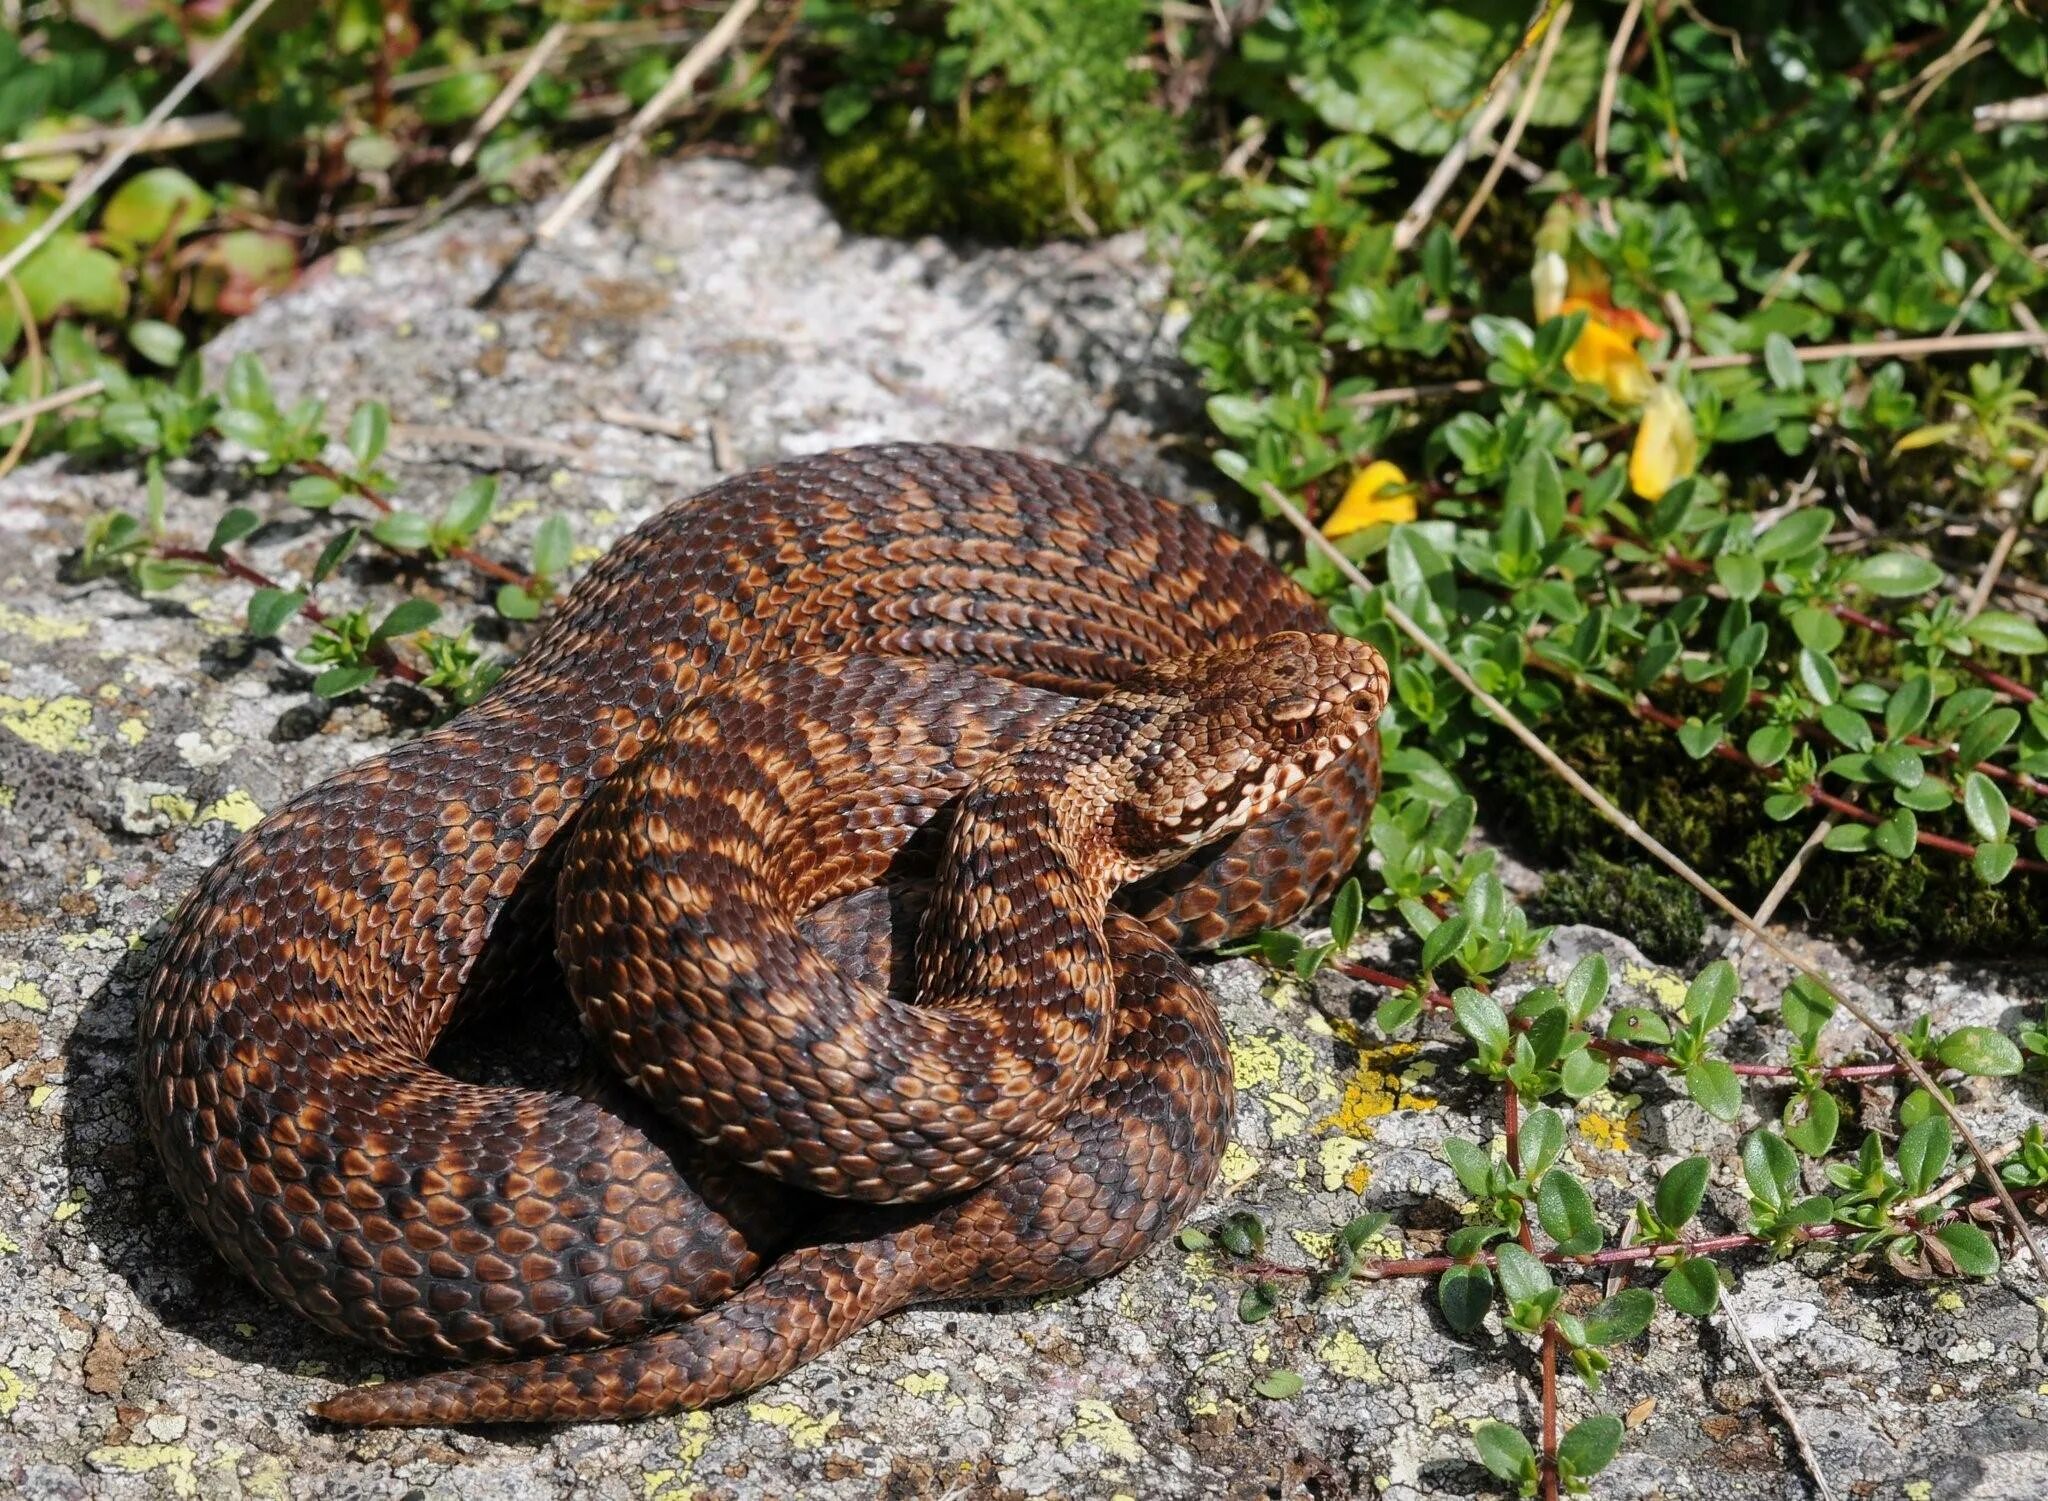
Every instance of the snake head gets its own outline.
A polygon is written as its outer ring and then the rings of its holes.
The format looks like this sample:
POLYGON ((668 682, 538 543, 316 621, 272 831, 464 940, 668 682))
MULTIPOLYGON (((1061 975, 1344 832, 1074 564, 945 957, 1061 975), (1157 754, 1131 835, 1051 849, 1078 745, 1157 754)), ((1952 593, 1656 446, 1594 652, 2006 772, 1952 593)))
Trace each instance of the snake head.
POLYGON ((1153 715, 1143 754, 1134 758, 1131 794, 1116 814, 1115 842, 1139 874, 1150 874, 1254 822, 1366 738, 1388 702, 1391 678, 1383 657, 1369 645, 1344 636, 1287 631, 1269 636, 1249 647, 1213 650, 1157 664, 1127 686, 1135 701, 1146 703, 1153 715))

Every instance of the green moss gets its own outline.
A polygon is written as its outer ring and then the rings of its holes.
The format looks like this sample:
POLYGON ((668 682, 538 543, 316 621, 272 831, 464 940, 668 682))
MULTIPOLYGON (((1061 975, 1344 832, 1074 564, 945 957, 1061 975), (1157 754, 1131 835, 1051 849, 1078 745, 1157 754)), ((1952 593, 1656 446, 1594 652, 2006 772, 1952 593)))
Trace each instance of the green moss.
MULTIPOLYGON (((1814 819, 1775 824, 1763 814, 1761 784, 1754 776, 1723 760, 1693 761, 1668 732, 1642 723, 1605 700, 1582 699, 1547 728, 1557 751, 1629 814, 1747 909, 1759 903, 1810 832, 1814 819)), ((1982 885, 1966 862, 1925 853, 1903 864, 1876 853, 1854 855, 1815 854, 1780 912, 1825 932, 1880 947, 1955 953, 2011 954, 2048 948, 2048 878, 2018 872, 1997 888, 1982 885)), ((1473 761, 1481 803, 1500 832, 1550 863, 1562 865, 1590 854, 1633 864, 1642 858, 1629 841, 1518 745, 1503 736, 1492 752, 1473 761)), ((1621 920, 1610 924, 1642 943, 1638 922, 1621 920)))
POLYGON ((1645 864, 1614 861, 1588 850, 1578 852, 1569 868, 1549 875, 1534 906, 1534 916, 1545 923, 1587 923, 1629 936, 1647 957, 1675 967, 1689 967, 1699 954, 1706 933, 1705 915, 1699 895, 1683 881, 1645 864))
POLYGON ((821 148, 820 181, 824 195, 844 224, 859 232, 902 238, 931 233, 1005 244, 1028 244, 1084 232, 1076 207, 1100 228, 1114 227, 1108 197, 1081 166, 1061 150, 1050 127, 1018 97, 1005 95, 978 102, 964 119, 942 112, 891 109, 821 148))

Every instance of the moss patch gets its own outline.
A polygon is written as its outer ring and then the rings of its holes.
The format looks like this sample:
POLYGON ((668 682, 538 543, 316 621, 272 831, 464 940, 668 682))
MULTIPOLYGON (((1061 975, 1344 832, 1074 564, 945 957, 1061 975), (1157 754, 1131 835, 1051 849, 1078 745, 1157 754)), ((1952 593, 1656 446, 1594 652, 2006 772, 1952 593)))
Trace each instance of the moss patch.
MULTIPOLYGON (((1752 908, 1767 892, 1812 828, 1811 817, 1777 825, 1763 815, 1760 785, 1752 775, 1723 760, 1692 761, 1669 734, 1602 700, 1584 698, 1547 728, 1553 748, 1623 809, 1741 904, 1752 908)), ((1849 855, 1816 853, 1781 911, 1826 933, 1886 948, 1915 948, 1954 954, 2038 951, 2048 942, 2048 880, 2037 874, 2015 874, 1999 887, 1983 886, 1965 862, 1924 854, 1901 864, 1879 854, 1849 855)), ((1503 736, 1488 755, 1473 758, 1472 776, 1491 821, 1503 834, 1553 866, 1569 864, 1590 854, 1633 865, 1642 859, 1632 844, 1515 743, 1503 736)), ((1623 910, 1612 925, 1642 944, 1641 920, 1623 910)))
POLYGON ((964 118, 942 112, 892 109, 820 148, 820 182, 823 194, 842 222, 857 232, 900 238, 932 233, 1003 244, 1028 244, 1084 233, 1076 207, 1102 229, 1115 228, 1107 199, 1084 168, 1061 150, 1050 128, 1017 96, 1000 96, 978 102, 964 118))
POLYGON ((1677 967, 1688 967, 1698 956, 1705 936, 1706 922, 1701 898, 1683 881, 1644 864, 1615 861, 1587 849, 1576 854, 1570 868, 1549 875, 1534 906, 1534 915, 1545 923, 1585 923, 1628 935, 1648 958, 1677 967))

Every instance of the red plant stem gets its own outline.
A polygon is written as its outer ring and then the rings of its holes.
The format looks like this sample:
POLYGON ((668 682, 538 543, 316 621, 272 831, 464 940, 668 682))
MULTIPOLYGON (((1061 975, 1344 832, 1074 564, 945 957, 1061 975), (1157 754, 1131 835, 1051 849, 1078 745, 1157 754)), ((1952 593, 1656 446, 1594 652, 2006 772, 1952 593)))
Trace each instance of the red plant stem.
MULTIPOLYGON (((1906 1072, 1902 1064, 1890 1062, 1830 1066, 1812 1071, 1815 1077, 1825 1080, 1867 1080, 1903 1077, 1906 1072)), ((1676 1070, 1680 1067, 1671 1056, 1651 1049, 1590 1037, 1588 1047, 1610 1057, 1623 1058, 1667 1070, 1676 1070)), ((1347 976, 1397 992, 1414 990, 1416 982, 1377 968, 1351 961, 1339 961, 1339 970, 1347 976)), ((1797 1079, 1799 1072, 1788 1067, 1765 1064, 1731 1063, 1730 1067, 1737 1075, 1780 1080, 1797 1079)), ((1451 1009, 1453 1003, 1445 993, 1435 988, 1422 995, 1423 1003, 1432 1009, 1451 1009)))
MULTIPOLYGON (((1809 802, 1844 817, 1873 826, 1885 821, 1878 815, 1810 782, 1798 790, 1809 802)), ((1916 830, 1916 842, 1920 847, 1938 850, 1964 860, 1973 860, 1978 850, 1967 842, 1922 830, 1916 830)), ((1646 701, 1639 700, 1629 706, 1638 717, 1672 730, 1683 727, 1683 719, 1646 701)), ((1735 746, 1723 741, 1713 747, 1712 754, 1742 767, 1759 776, 1769 776, 1769 771, 1735 746)), ((2048 871, 2048 863, 2028 857, 2015 860, 2015 868, 2036 871, 2048 871)))
MULTIPOLYGON (((393 509, 390 500, 371 487, 319 459, 301 460, 301 466, 310 473, 329 480, 369 504, 380 513, 387 514, 393 509)), ((535 582, 531 575, 509 567, 466 546, 459 545, 448 550, 447 556, 465 563, 480 573, 497 581, 531 589, 535 582)))
MULTIPOLYGON (((1535 1254, 1546 1265, 1593 1270, 1651 1262, 1670 1257, 1691 1257, 1764 1248, 1773 1243, 1766 1237, 1745 1233, 1730 1234, 1620 1247, 1594 1253, 1566 1254, 1554 1250, 1535 1254)), ((1498 1266, 1495 1253, 1483 1252, 1470 1257, 1435 1256, 1379 1259, 1359 1262, 1351 1275, 1367 1280, 1435 1276, 1460 1265, 1498 1266)), ((1864 1228, 1831 1223, 1797 1229, 1794 1239, 1801 1244, 1830 1242, 1863 1232, 1864 1228)), ((1920 1229, 1933 1229, 2001 1207, 1997 1196, 1984 1196, 1954 1209, 1920 1229)), ((1257 1264, 1258 1276, 1308 1279, 1320 1275, 1315 1269, 1264 1262, 1257 1264)), ((2020 1190, 2027 1200, 2038 1202, 2047 1189, 2020 1190)))
MULTIPOLYGON (((193 562, 217 568, 228 575, 257 587, 283 590, 284 586, 226 551, 211 553, 201 549, 178 546, 161 546, 157 553, 166 560, 193 562)), ((414 684, 421 682, 425 676, 420 670, 396 655, 387 643, 379 642, 371 647, 370 654, 380 667, 391 675, 414 684)), ((330 616, 308 597, 302 601, 296 613, 316 625, 324 624, 330 616)))
MULTIPOLYGON (((1954 660, 1964 670, 1995 689, 2023 703, 2031 703, 2040 697, 2039 692, 2005 675, 1984 667, 1969 657, 1957 656, 1954 660)), ((1893 640, 1905 639, 1903 632, 1886 622, 1846 605, 1831 602, 1825 607, 1837 618, 1871 633, 1893 640)), ((1696 575, 1711 572, 1711 564, 1704 560, 1692 559, 1668 550, 1660 557, 1665 566, 1696 575)), ((1585 535, 1587 541, 1605 551, 1623 540, 1610 533, 1592 532, 1585 535)), ((1782 597, 1782 591, 1766 580, 1765 591, 1782 597)))
POLYGON ((1543 1326, 1541 1353, 1542 1371, 1542 1441, 1541 1482, 1544 1501, 1558 1501, 1560 1481, 1557 1382, 1559 1331, 1555 1320, 1547 1320, 1543 1326))

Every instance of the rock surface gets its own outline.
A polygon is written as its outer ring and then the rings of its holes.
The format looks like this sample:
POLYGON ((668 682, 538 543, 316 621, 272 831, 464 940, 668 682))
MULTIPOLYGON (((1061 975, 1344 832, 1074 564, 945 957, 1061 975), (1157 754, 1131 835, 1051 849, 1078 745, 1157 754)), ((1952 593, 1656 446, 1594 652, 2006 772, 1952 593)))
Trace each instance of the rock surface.
MULTIPOLYGON (((0 483, 0 1340, 0 1490, 32 1496, 432 1496, 1469 1496, 1487 1485, 1465 1435, 1485 1417, 1535 1429, 1531 1359, 1497 1332, 1453 1338, 1420 1280, 1361 1286, 1245 1325, 1213 1256, 1164 1245, 1110 1283, 1027 1306, 935 1308, 896 1318, 771 1388, 717 1411, 622 1427, 353 1434, 301 1418, 308 1397, 398 1368, 301 1327, 218 1265, 164 1191, 133 1102, 131 1028, 152 932, 197 874, 267 807, 416 724, 420 705, 401 691, 323 707, 297 664, 242 639, 240 588, 198 584, 144 602, 111 583, 62 583, 62 563, 97 508, 141 508, 134 476, 43 462, 0 483), (1279 1369, 1303 1378, 1291 1399, 1258 1396, 1253 1383, 1279 1369)), ((637 190, 624 217, 526 260, 488 311, 469 307, 518 238, 509 216, 476 213, 327 273, 236 326, 219 351, 259 351, 283 394, 386 399, 402 423, 390 468, 423 507, 481 469, 507 475, 507 525, 488 546, 511 556, 545 513, 567 513, 590 549, 724 470, 879 437, 971 440, 1082 459, 1186 497, 1191 481, 1162 450, 1187 409, 1161 331, 1160 286, 1132 243, 975 256, 843 237, 795 178, 700 163, 665 169, 637 190), (657 416, 683 437, 617 426, 612 407, 657 416)), ((1782 1387, 1838 1496, 2022 1497, 2048 1489, 2048 1416, 2037 1280, 2008 1267, 1997 1281, 1924 1287, 1845 1275, 1838 1258, 1810 1252, 1784 1264, 1742 1261, 1730 1302, 1782 1387)), ((1391 1210, 1411 1249, 1435 1249, 1463 1199, 1436 1147, 1445 1136, 1492 1137, 1498 1100, 1462 1075, 1441 1030, 1390 1046, 1363 1024, 1378 997, 1345 981, 1276 993, 1247 961, 1208 967, 1236 1043, 1240 1138, 1205 1216, 1253 1207, 1274 1227, 1270 1257, 1303 1266, 1323 1259, 1333 1230, 1366 1209, 1391 1210)), ((1635 1426, 1601 1494, 1797 1498, 1809 1486, 1738 1342, 1668 1313, 1618 1361, 1598 1405, 1635 1426)), ((1743 1212, 1733 1138, 1658 1076, 1632 1070, 1576 1113, 1565 1152, 1613 1226, 1659 1166, 1697 1149, 1717 1161, 1706 1225, 1723 1229, 1743 1212)), ((1876 964, 1815 952, 1880 1018, 2005 1026, 2048 993, 2044 970, 1876 964)), ((231 496, 280 519, 250 541, 252 557, 279 574, 305 570, 322 537, 235 466, 173 466, 169 525, 200 541, 231 496)), ((1575 928, 1555 945, 1557 975, 1581 951, 1608 953, 1621 999, 1667 1005, 1683 986, 1607 934, 1575 928)), ((2039 1114, 2037 1084, 1965 1092, 1978 1131, 2004 1141, 2039 1114)), ((326 592, 391 602, 406 583, 360 562, 326 592)), ((495 631, 469 578, 441 574, 449 613, 495 631)), ((1759 1057, 1783 1035, 1756 1032, 1743 1005, 1732 1028, 1736 1056, 1759 1057)), ((1745 994, 1774 998, 1784 974, 1745 959, 1745 994)), ((1865 1048, 1850 1023, 1828 1035, 1837 1056, 1865 1048)), ((1592 1409, 1568 1380, 1567 1418, 1592 1409)))

